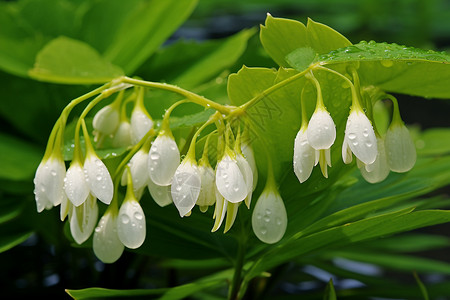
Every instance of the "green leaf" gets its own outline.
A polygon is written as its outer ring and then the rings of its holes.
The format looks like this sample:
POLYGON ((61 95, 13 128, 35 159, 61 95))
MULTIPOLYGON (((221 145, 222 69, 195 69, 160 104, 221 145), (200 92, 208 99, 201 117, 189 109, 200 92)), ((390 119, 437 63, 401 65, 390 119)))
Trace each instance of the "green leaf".
MULTIPOLYGON (((111 40, 111 43, 104 53, 105 58, 124 69, 127 74, 133 73, 148 57, 156 51, 161 44, 184 22, 194 9, 198 1, 196 0, 186 0, 182 1, 176 0, 171 0, 163 1, 154 0, 150 1, 140 1, 138 5, 129 13, 119 29, 111 40)), ((104 4, 107 5, 107 0, 104 4)))
POLYGON ((255 30, 252 29, 248 30, 244 30, 230 37, 223 39, 202 42, 184 41, 180 41, 173 44, 158 51, 139 69, 138 73, 146 78, 169 82, 189 89, 204 83, 212 79, 236 62, 242 54, 246 48, 249 38, 254 35, 255 30))
MULTIPOLYGON (((285 59, 288 55, 300 48, 308 48, 313 49, 314 53, 322 54, 327 53, 333 50, 351 45, 351 44, 344 36, 327 26, 308 19, 307 26, 298 21, 280 18, 274 18, 269 14, 266 19, 265 26, 261 26, 260 40, 265 50, 279 66, 286 67, 292 66, 292 59, 285 59)), ((306 60, 294 63, 298 66, 304 66, 310 63, 311 54, 298 57, 306 60)))
POLYGON ((126 289, 113 289, 99 288, 95 287, 93 288, 89 288, 76 290, 72 289, 65 289, 66 293, 70 295, 74 299, 78 300, 89 299, 114 298, 115 297, 124 297, 132 299, 135 298, 142 298, 142 296, 147 296, 160 295, 164 293, 168 289, 132 289, 134 290, 126 289))
POLYGON ((336 300, 336 294, 333 283, 332 279, 331 278, 327 285, 325 291, 324 295, 323 300, 336 300))
POLYGON ((17 218, 1 224, 0 225, 0 253, 4 252, 20 244, 30 237, 33 232, 29 228, 25 228, 25 226, 20 218, 17 218))
POLYGON ((429 300, 428 292, 427 291, 426 287, 420 279, 417 273, 417 272, 414 271, 413 274, 418 286, 419 286, 420 289, 423 297, 424 297, 424 300, 429 300))
POLYGON ((429 129, 423 132, 415 142, 419 155, 437 155, 450 154, 450 128, 432 128, 434 129, 429 129))
POLYGON ((32 178, 43 154, 40 149, 24 141, 8 135, 0 133, 0 179, 5 179, 17 181, 21 181, 28 180, 32 178))
POLYGON ((427 51, 411 47, 394 44, 367 42, 363 41, 358 44, 339 49, 319 57, 320 63, 337 69, 345 73, 345 67, 350 65, 357 66, 362 86, 374 85, 386 91, 426 97, 445 98, 450 98, 450 92, 448 88, 448 84, 450 80, 450 56, 445 53, 441 53, 430 50, 427 51))
POLYGON ((366 247, 382 252, 390 251, 397 252, 413 252, 426 251, 450 246, 450 238, 443 236, 426 234, 414 233, 409 234, 403 234, 403 235, 390 238, 385 238, 380 240, 367 242, 363 243, 364 247, 366 247))
POLYGON ((286 60, 291 66, 299 71, 302 71, 306 69, 313 61, 316 57, 316 53, 313 48, 307 47, 301 47, 303 48, 298 48, 290 53, 286 56, 286 60))
POLYGON ((104 83, 123 75, 122 70, 101 57, 97 51, 85 43, 80 41, 65 37, 58 37, 49 42, 37 55, 34 68, 29 71, 29 75, 33 78, 38 80, 58 83, 77 84, 89 84, 104 83))
POLYGON ((409 231, 417 228, 444 223, 450 221, 450 211, 438 210, 431 210, 411 212, 411 209, 406 209, 365 219, 335 227, 301 238, 293 239, 288 242, 274 248, 261 257, 248 272, 247 277, 249 279, 279 264, 312 252, 326 247, 337 246, 342 246, 351 243, 372 239, 405 231, 409 231))

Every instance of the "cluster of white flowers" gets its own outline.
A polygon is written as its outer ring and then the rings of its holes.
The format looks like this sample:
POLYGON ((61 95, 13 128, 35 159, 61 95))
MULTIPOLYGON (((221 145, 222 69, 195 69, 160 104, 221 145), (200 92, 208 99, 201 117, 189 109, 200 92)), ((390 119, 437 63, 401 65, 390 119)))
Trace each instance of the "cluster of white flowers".
MULTIPOLYGON (((414 166, 416 159, 416 152, 414 144, 408 130, 401 119, 396 99, 388 94, 386 97, 392 100, 394 104, 392 122, 384 137, 379 134, 360 105, 358 98, 352 99, 352 106, 347 120, 342 148, 342 159, 345 164, 351 163, 353 154, 356 158, 358 167, 363 177, 370 183, 376 183, 385 179, 390 171, 399 172, 407 172, 414 166)), ((293 163, 295 173, 301 183, 309 178, 315 165, 320 164, 324 177, 328 177, 327 166, 331 166, 331 160, 330 149, 336 138, 336 130, 335 125, 321 98, 320 86, 314 77, 313 80, 316 84, 318 98, 316 109, 308 123, 304 109, 302 104, 302 125, 295 139, 293 163)))

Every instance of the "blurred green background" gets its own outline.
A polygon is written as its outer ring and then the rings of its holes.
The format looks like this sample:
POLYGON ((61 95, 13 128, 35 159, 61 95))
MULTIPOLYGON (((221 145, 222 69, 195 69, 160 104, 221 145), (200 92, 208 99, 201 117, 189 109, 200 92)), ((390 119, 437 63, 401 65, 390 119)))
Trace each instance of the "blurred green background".
MULTIPOLYGON (((189 280, 189 276, 183 278, 174 267, 165 267, 161 258, 143 256, 127 251, 116 264, 106 265, 98 261, 90 248, 74 247, 64 232, 64 224, 59 221, 59 210, 48 211, 38 215, 35 209, 32 178, 43 153, 47 138, 54 123, 67 102, 87 91, 92 87, 62 85, 36 82, 21 74, 2 69, 0 73, 0 147, 1 161, 7 161, 0 170, 0 266, 1 298, 8 299, 18 298, 27 295, 63 299, 68 297, 64 292, 65 288, 75 289, 96 286, 115 288, 152 288, 164 286, 174 286, 189 280)), ((268 11, 275 17, 291 18, 306 22, 307 18, 326 24, 340 32, 354 43, 364 40, 383 41, 442 51, 450 50, 450 0, 363 0, 359 1, 343 0, 277 0, 249 0, 201 0, 187 21, 172 34, 162 47, 174 44, 181 39, 201 41, 214 40, 230 36, 245 28, 257 27, 264 22, 268 11)), ((15 18, 20 14, 12 8, 16 1, 0 1, 0 48, 7 49, 16 55, 24 58, 24 62, 32 64, 34 60, 27 62, 29 52, 45 42, 47 38, 75 32, 82 24, 66 21, 72 17, 73 7, 83 6, 83 0, 19 1, 27 10, 20 13, 26 15, 26 19, 15 18), (31 41, 28 33, 32 31, 43 32, 31 41), (9 44, 11 35, 16 37, 20 44, 9 44), (54 17, 62 11, 66 14, 54 17)), ((402 114, 406 123, 423 128, 449 126, 450 102, 432 99, 421 101, 413 97, 398 95, 402 114)), ((251 38, 245 51, 234 63, 226 67, 227 72, 237 72, 242 65, 276 67, 275 63, 264 53, 256 35, 251 38)), ((169 82, 176 77, 177 69, 148 71, 154 57, 150 57, 133 74, 148 80, 165 80, 169 82)), ((450 262, 448 250, 422 253, 426 257, 437 257, 450 262)), ((450 237, 449 226, 436 226, 426 230, 450 237)), ((108 17, 121 15, 105 9, 103 24, 114 26, 115 20, 108 17)), ((273 286, 274 292, 290 290, 289 284, 282 279, 273 286)), ((288 273, 295 277, 296 265, 282 266, 293 269, 288 273)), ((441 190, 438 194, 449 194, 449 190, 441 190)))

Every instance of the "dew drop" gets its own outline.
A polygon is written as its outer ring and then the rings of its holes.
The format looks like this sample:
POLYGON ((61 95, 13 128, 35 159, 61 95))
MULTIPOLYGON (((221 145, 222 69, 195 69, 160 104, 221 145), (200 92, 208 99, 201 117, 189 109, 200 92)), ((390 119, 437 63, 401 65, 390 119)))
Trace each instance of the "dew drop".
POLYGON ((351 132, 348 136, 349 139, 352 140, 356 139, 356 134, 352 133, 351 132))
POLYGON ((102 176, 99 174, 97 175, 96 176, 96 180, 101 181, 102 180, 102 176))
POLYGON ((363 134, 364 137, 368 137, 369 136, 368 129, 364 129, 363 134))
POLYGON ((51 170, 51 174, 52 176, 56 176, 57 174, 58 173, 54 170, 51 170))
POLYGON ((256 215, 257 219, 261 219, 262 217, 263 216, 259 213, 256 215))
POLYGON ((101 160, 100 159, 96 159, 95 162, 96 165, 98 166, 102 166, 103 164, 101 160))
POLYGON ((100 233, 101 231, 101 227, 99 226, 100 227, 96 227, 95 230, 96 233, 100 233))
POLYGON ((272 212, 270 209, 266 209, 265 212, 266 215, 270 215, 272 212))
POLYGON ((373 144, 371 143, 373 142, 366 142, 365 145, 370 148, 370 146, 371 148, 373 144))
POLYGON ((122 215, 121 216, 121 222, 124 224, 128 224, 130 221, 130 219, 128 215, 124 214, 122 215))
POLYGON ((283 224, 282 223, 282 222, 281 218, 277 218, 276 220, 276 224, 279 225, 283 224))
POLYGON ((138 220, 142 220, 143 216, 140 212, 135 212, 134 214, 134 218, 138 220))
POLYGON ((358 144, 358 143, 359 142, 355 141, 351 143, 355 146, 359 145, 358 144))
POLYGON ((153 152, 150 154, 150 158, 153 160, 159 160, 160 158, 160 154, 157 152, 153 152))
POLYGON ((268 223, 269 221, 270 223, 270 217, 266 215, 265 217, 264 215, 264 221, 268 223))
POLYGON ((267 233, 267 228, 266 227, 262 227, 260 231, 262 235, 268 234, 267 233))

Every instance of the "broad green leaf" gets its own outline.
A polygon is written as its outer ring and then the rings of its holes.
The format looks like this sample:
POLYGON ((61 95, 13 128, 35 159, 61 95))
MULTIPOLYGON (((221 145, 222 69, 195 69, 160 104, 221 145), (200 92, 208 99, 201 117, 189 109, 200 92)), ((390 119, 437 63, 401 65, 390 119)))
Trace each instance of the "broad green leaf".
POLYGON ((124 69, 127 74, 133 73, 150 55, 154 53, 157 49, 182 23, 190 14, 197 4, 197 0, 171 0, 163 1, 154 0, 150 1, 142 1, 128 14, 121 27, 116 33, 109 46, 104 53, 105 58, 124 69))
POLYGON ((212 79, 231 66, 238 60, 246 48, 249 38, 254 35, 254 30, 244 30, 230 37, 223 39, 201 42, 181 41, 160 50, 155 53, 140 69, 138 73, 145 78, 166 81, 183 87, 187 89, 195 87, 212 79), (176 68, 172 67, 176 64, 176 68))
POLYGON ((260 258, 251 269, 247 275, 248 280, 258 274, 279 264, 326 247, 337 246, 342 246, 347 244, 371 239, 428 226, 444 223, 450 221, 450 211, 440 210, 431 210, 411 212, 411 209, 408 209, 373 217, 331 228, 303 238, 295 239, 281 247, 276 247, 262 256, 260 258))
POLYGON ((20 215, 24 208, 24 201, 19 201, 21 200, 15 197, 9 196, 9 198, 3 197, 0 202, 0 224, 11 220, 20 215))
MULTIPOLYGON (((307 26, 298 21, 280 18, 274 18, 269 14, 266 19, 265 26, 261 26, 261 31, 260 35, 261 41, 266 51, 279 66, 286 67, 294 66, 289 62, 293 62, 291 58, 286 61, 286 56, 300 48, 312 49, 314 53, 321 54, 327 53, 333 50, 351 45, 351 44, 344 36, 327 26, 308 19, 307 26)), ((298 58, 305 59, 303 62, 296 62, 296 66, 303 66, 308 63, 307 61, 311 59, 311 52, 307 55, 303 54, 298 58)))
POLYGON ((101 57, 97 51, 84 42, 65 37, 59 37, 49 42, 37 55, 34 68, 29 71, 29 75, 33 78, 38 80, 58 83, 79 84, 91 84, 107 82, 124 74, 122 70, 101 57))
POLYGON ((92 287, 94 288, 89 288, 76 290, 72 289, 65 289, 66 293, 70 295, 74 299, 78 300, 89 299, 105 299, 110 298, 121 297, 125 297, 130 299, 137 298, 141 298, 144 296, 151 296, 160 295, 169 289, 132 289, 134 290, 126 289, 111 289, 92 287))
POLYGON ((350 65, 357 66, 362 85, 374 85, 386 91, 426 97, 445 98, 450 98, 450 92, 448 88, 450 80, 450 56, 443 52, 441 53, 430 50, 426 51, 420 49, 393 44, 369 42, 362 41, 358 44, 332 51, 319 57, 319 62, 345 72, 345 67, 350 65))
POLYGON ((14 137, 0 133, 0 179, 5 179, 17 181, 21 181, 28 180, 32 178, 39 163, 43 155, 42 151, 33 145, 14 137))

